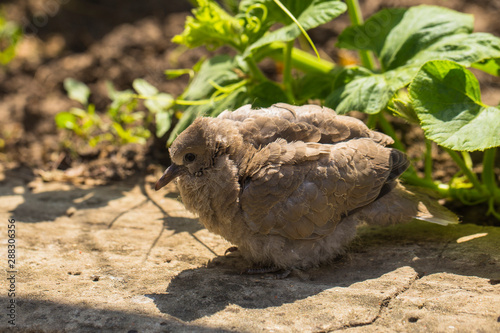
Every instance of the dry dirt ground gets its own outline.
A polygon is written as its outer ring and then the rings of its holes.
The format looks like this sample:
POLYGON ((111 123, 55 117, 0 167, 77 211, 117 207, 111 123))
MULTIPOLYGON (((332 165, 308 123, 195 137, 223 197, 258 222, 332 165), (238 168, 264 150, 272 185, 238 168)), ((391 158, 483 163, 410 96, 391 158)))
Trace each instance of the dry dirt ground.
MULTIPOLYGON (((15 329, 25 332, 289 332, 327 332, 339 330, 369 332, 411 331, 416 332, 500 332, 500 228, 465 224, 445 228, 420 222, 384 228, 363 227, 347 255, 329 266, 305 272, 295 272, 288 279, 276 280, 270 275, 258 276, 240 275, 241 264, 236 257, 222 257, 230 244, 205 230, 193 215, 185 210, 173 185, 163 192, 153 192, 152 185, 156 175, 138 176, 127 181, 99 187, 76 186, 56 182, 42 183, 19 171, 16 178, 4 171, 0 197, 2 268, 7 264, 7 225, 9 219, 15 219, 16 232, 15 295, 15 329), (478 234, 483 236, 465 241, 462 237, 478 234)), ((13 327, 8 322, 9 289, 12 281, 3 278, 0 283, 0 332, 13 327)))

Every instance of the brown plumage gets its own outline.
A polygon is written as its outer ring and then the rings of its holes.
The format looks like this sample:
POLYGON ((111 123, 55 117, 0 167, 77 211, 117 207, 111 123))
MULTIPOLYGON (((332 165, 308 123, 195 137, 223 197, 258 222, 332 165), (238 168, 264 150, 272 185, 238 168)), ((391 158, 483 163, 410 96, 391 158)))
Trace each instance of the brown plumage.
POLYGON ((201 222, 208 230, 220 235, 237 246, 243 256, 256 266, 286 269, 311 267, 328 261, 342 253, 346 245, 354 238, 357 225, 361 222, 380 225, 409 221, 416 218, 442 224, 454 223, 457 219, 454 215, 425 196, 406 190, 397 179, 410 164, 402 152, 386 146, 394 142, 387 135, 371 130, 355 118, 336 115, 333 110, 315 105, 294 106, 281 103, 268 108, 252 110, 250 106, 244 106, 233 112, 225 111, 216 118, 197 118, 173 143, 170 149, 172 164, 156 184, 156 191, 175 178, 186 208, 198 214, 201 222))

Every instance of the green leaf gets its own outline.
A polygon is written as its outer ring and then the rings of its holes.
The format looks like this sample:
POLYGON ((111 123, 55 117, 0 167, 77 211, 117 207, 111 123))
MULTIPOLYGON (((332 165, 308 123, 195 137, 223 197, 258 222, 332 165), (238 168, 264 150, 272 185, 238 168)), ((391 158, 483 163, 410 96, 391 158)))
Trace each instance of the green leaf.
POLYGON ((225 110, 233 110, 240 106, 250 103, 250 98, 247 92, 247 87, 244 86, 232 92, 224 99, 220 101, 212 103, 208 103, 203 105, 197 105, 189 106, 183 113, 182 117, 172 131, 166 145, 170 145, 181 132, 185 129, 193 122, 195 118, 202 116, 210 116, 215 117, 225 110))
POLYGON ((184 93, 183 97, 186 102, 192 101, 197 102, 204 100, 213 100, 201 105, 188 105, 183 112, 182 116, 170 134, 167 144, 170 145, 173 141, 184 129, 188 127, 195 118, 199 116, 216 116, 227 108, 233 108, 244 101, 248 101, 247 86, 239 86, 230 91, 224 93, 228 95, 221 100, 215 101, 212 97, 220 93, 215 86, 228 87, 233 86, 242 80, 239 73, 243 73, 247 71, 246 65, 239 56, 232 58, 227 55, 218 55, 206 61, 202 64, 198 73, 184 93))
POLYGON ((331 90, 331 82, 335 80, 333 74, 327 73, 313 73, 307 73, 303 76, 297 79, 296 84, 295 92, 295 96, 297 100, 297 104, 302 104, 306 102, 311 99, 318 99, 323 100, 327 97, 331 90))
POLYGON ((67 92, 69 97, 72 99, 77 101, 84 105, 88 104, 88 99, 90 95, 90 90, 87 85, 83 83, 72 78, 66 78, 64 81, 64 87, 67 92))
MULTIPOLYGON (((377 113, 385 108, 393 95, 400 89, 408 85, 421 66, 426 62, 432 60, 452 60, 463 65, 481 67, 476 63, 484 63, 487 59, 500 58, 500 39, 490 34, 480 33, 471 34, 473 27, 473 19, 471 15, 459 13, 452 10, 434 6, 419 6, 408 9, 389 9, 383 10, 369 18, 363 25, 347 28, 339 37, 338 46, 353 49, 374 51, 380 59, 382 73, 373 73, 369 75, 354 76, 350 82, 346 82, 346 86, 335 88, 326 100, 327 105, 342 113, 352 110, 357 110, 369 113, 377 113)), ((489 62, 487 66, 482 67, 489 71, 494 71, 499 69, 489 62)))
POLYGON ((159 93, 158 89, 143 79, 135 79, 133 82, 133 87, 140 95, 148 97, 157 95, 159 93))
POLYGON ((209 98, 215 92, 216 88, 209 82, 213 82, 220 86, 225 86, 240 81, 241 79, 237 72, 246 72, 248 71, 239 60, 239 57, 233 58, 227 55, 218 55, 206 61, 201 65, 200 70, 183 95, 186 100, 199 100, 209 98))
POLYGON ((404 67, 399 69, 380 74, 374 74, 368 75, 369 71, 356 71, 355 76, 356 78, 344 85, 340 85, 329 94, 325 101, 325 105, 330 107, 340 114, 344 114, 352 110, 361 111, 370 114, 375 114, 384 109, 397 91, 407 85, 411 79, 414 73, 413 69, 404 67))
POLYGON ((229 45, 241 51, 244 49, 246 41, 241 20, 232 16, 222 9, 216 2, 208 0, 198 0, 198 8, 193 10, 194 17, 187 17, 184 31, 179 35, 174 36, 172 41, 176 43, 185 45, 191 48, 202 46, 212 49, 225 45, 229 45))
POLYGON ((130 107, 135 106, 135 94, 130 90, 120 91, 116 91, 116 90, 111 82, 107 81, 106 84, 109 96, 112 102, 107 112, 114 120, 118 116, 120 108, 125 105, 130 107))
POLYGON ((288 99, 284 91, 276 84, 272 82, 268 81, 269 82, 264 82, 252 87, 251 88, 248 93, 249 94, 249 98, 252 102, 252 107, 268 107, 273 104, 285 101, 288 99))
POLYGON ((465 14, 441 7, 421 5, 407 9, 385 9, 373 15, 363 25, 346 28, 339 37, 338 47, 345 48, 371 50, 379 57, 383 68, 387 70, 403 65, 421 51, 426 49, 444 37, 456 34, 470 33, 473 29, 473 15, 465 14))
POLYGON ((159 138, 163 137, 167 132, 170 129, 172 121, 172 114, 171 110, 167 111, 163 111, 156 113, 155 117, 156 127, 156 137, 159 138))
MULTIPOLYGON (((291 41, 301 35, 300 29, 286 13, 272 0, 243 0, 240 5, 240 16, 254 8, 259 9, 258 4, 267 8, 267 17, 261 24, 260 31, 265 32, 275 23, 281 23, 286 26, 268 33, 262 37, 257 34, 258 39, 254 38, 255 42, 246 48, 243 57, 248 57, 252 51, 270 43, 278 41, 286 42, 291 41)), ((281 0, 281 2, 297 20, 304 29, 308 30, 330 21, 341 14, 346 11, 347 7, 344 3, 338 0, 303 0, 299 1, 293 0, 281 0)))
POLYGON ((402 91, 400 91, 389 103, 387 107, 391 111, 395 114, 404 119, 410 123, 416 124, 420 125, 420 121, 416 113, 407 93, 402 91))
POLYGON ((499 76, 500 76, 500 58, 495 58, 493 59, 487 59, 473 64, 472 67, 476 68, 492 75, 499 76))
POLYGON ((151 97, 150 98, 145 100, 144 104, 148 109, 150 111, 153 113, 159 113, 169 109, 174 105, 174 98, 169 94, 164 93, 160 93, 156 95, 151 97))
POLYGON ((60 128, 72 130, 78 126, 77 121, 77 119, 75 115, 69 112, 59 112, 55 117, 56 126, 60 128))
POLYGON ((374 51, 377 56, 380 56, 381 52, 392 29, 399 25, 404 16, 407 11, 405 8, 387 8, 376 13, 366 20, 364 24, 355 26, 350 26, 343 30, 339 36, 336 45, 337 47, 355 50, 369 50, 374 51))
POLYGON ((186 74, 188 74, 190 77, 191 79, 194 75, 194 70, 189 68, 187 69, 169 69, 164 71, 165 75, 166 75, 167 79, 174 79, 186 74))
POLYGON ((129 129, 125 129, 118 123, 114 122, 113 124, 112 122, 112 128, 113 128, 123 144, 130 143, 135 143, 144 144, 146 141, 144 137, 134 135, 129 129))
POLYGON ((15 57, 16 53, 17 46, 22 38, 23 34, 22 28, 15 22, 6 20, 5 15, 1 7, 0 10, 0 65, 7 65, 15 57))
POLYGON ((445 147, 453 150, 468 151, 482 150, 500 146, 500 108, 484 105, 481 100, 479 83, 472 73, 463 66, 451 61, 437 61, 427 62, 414 78, 410 86, 410 95, 416 112, 424 129, 426 137, 445 147))

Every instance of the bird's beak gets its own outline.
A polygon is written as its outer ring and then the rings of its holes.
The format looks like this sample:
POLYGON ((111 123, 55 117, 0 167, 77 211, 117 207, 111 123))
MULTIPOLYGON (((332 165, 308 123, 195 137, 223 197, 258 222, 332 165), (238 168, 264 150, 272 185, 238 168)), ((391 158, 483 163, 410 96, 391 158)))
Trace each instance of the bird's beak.
POLYGON ((173 163, 167 168, 161 178, 156 182, 155 186, 155 190, 157 191, 168 184, 169 183, 179 175, 182 169, 179 165, 173 163))

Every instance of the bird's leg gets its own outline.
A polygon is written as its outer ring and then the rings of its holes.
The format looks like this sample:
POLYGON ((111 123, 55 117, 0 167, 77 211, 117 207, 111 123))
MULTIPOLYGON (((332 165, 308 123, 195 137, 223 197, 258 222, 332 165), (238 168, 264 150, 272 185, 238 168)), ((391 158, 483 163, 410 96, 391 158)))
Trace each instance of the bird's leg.
POLYGON ((269 266, 271 267, 259 267, 249 268, 243 271, 242 274, 254 275, 261 274, 274 273, 275 280, 276 279, 284 279, 289 276, 292 271, 291 269, 283 269, 273 266, 269 266))

